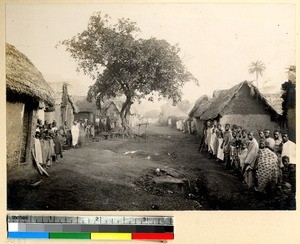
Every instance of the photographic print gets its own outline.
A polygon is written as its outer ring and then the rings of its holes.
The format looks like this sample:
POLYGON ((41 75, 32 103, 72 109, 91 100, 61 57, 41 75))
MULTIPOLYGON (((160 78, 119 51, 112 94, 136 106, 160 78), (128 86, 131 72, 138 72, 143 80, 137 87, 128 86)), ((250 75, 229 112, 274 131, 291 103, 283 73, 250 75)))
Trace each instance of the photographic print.
POLYGON ((5 70, 6 76, 6 153, 7 175, 7 210, 90 210, 99 211, 190 210, 296 210, 296 121, 296 32, 295 5, 289 4, 164 4, 6 4, 5 70))

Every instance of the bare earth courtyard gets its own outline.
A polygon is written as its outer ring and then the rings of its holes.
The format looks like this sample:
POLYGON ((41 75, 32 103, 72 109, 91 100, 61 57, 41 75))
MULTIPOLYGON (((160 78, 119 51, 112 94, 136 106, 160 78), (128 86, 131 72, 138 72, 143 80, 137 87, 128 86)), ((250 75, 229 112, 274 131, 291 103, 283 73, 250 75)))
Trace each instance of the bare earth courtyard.
POLYGON ((77 149, 71 149, 64 152, 64 156, 59 162, 52 165, 48 171, 50 177, 41 176, 36 172, 30 174, 28 169, 20 168, 12 176, 8 175, 7 195, 8 209, 13 210, 245 210, 264 209, 268 210, 277 209, 295 209, 295 201, 293 197, 280 198, 280 197, 260 199, 247 191, 245 185, 229 171, 226 171, 222 165, 208 158, 206 154, 201 154, 197 152, 199 144, 197 137, 177 130, 173 128, 150 125, 147 139, 101 139, 97 142, 87 141, 84 147, 77 149), (30 185, 42 179, 43 183, 35 187, 30 185))

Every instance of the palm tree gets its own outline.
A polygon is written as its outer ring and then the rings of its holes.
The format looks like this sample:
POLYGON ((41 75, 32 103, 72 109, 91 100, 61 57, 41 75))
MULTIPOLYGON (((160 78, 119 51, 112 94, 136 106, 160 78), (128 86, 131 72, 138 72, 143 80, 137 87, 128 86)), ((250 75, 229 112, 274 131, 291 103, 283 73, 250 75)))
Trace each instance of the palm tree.
POLYGON ((249 72, 250 74, 254 73, 256 74, 256 78, 257 86, 258 88, 258 77, 259 75, 262 76, 262 74, 266 68, 264 63, 261 61, 255 61, 257 62, 252 62, 249 67, 249 72))

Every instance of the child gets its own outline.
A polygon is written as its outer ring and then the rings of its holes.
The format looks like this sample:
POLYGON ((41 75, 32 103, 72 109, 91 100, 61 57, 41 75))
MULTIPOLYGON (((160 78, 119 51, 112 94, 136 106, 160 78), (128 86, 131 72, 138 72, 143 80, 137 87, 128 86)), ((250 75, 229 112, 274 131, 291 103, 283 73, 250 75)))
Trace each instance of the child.
POLYGON ((295 194, 296 188, 296 165, 290 163, 289 157, 285 156, 282 157, 282 162, 284 166, 283 169, 283 184, 287 183, 286 182, 291 184, 292 188, 292 190, 295 194))
POLYGON ((247 144, 246 142, 242 142, 241 145, 238 155, 240 170, 240 171, 243 177, 244 174, 245 168, 245 160, 248 153, 247 144))

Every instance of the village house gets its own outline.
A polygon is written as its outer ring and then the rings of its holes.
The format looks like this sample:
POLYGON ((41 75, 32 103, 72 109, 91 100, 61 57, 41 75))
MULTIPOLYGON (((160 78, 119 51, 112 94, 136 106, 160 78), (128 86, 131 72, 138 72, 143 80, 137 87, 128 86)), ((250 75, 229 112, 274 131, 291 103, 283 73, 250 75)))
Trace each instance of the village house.
POLYGON ((21 163, 28 163, 32 162, 32 156, 31 151, 34 143, 33 136, 34 138, 38 117, 37 112, 42 103, 47 107, 54 105, 53 91, 44 79, 42 74, 37 69, 29 59, 12 45, 6 43, 6 91, 7 95, 6 100, 6 123, 7 167, 9 172, 13 167, 21 163))
POLYGON ((46 108, 44 115, 44 120, 48 120, 46 121, 51 122, 54 120, 56 121, 58 127, 63 125, 66 121, 68 127, 71 128, 72 125, 74 120, 74 115, 77 111, 73 99, 69 93, 68 92, 68 88, 69 84, 65 82, 50 82, 52 83, 48 83, 54 92, 55 104, 53 108, 46 108))
POLYGON ((212 100, 211 98, 211 101, 207 95, 203 95, 196 101, 194 106, 191 110, 188 115, 193 121, 194 122, 197 133, 197 136, 202 137, 203 137, 204 128, 205 124, 205 121, 200 119, 200 117, 208 107, 210 104, 212 100))
POLYGON ((265 96, 261 94, 257 88, 250 82, 244 81, 229 89, 220 91, 219 93, 200 117, 200 120, 204 121, 211 120, 217 120, 220 124, 224 125, 228 123, 232 125, 236 125, 253 131, 257 134, 258 130, 263 130, 267 128, 273 131, 281 128, 281 117, 278 110, 275 109, 266 98, 265 96))
POLYGON ((82 120, 85 121, 86 119, 89 124, 95 123, 95 120, 97 116, 98 118, 100 114, 100 110, 97 107, 95 103, 96 102, 91 102, 91 103, 86 100, 86 96, 74 96, 73 98, 75 105, 76 109, 76 113, 74 115, 74 120, 78 121, 82 120))
POLYGON ((109 125, 111 129, 118 128, 120 128, 122 125, 121 117, 120 116, 120 112, 122 105, 122 103, 118 101, 109 100, 105 102, 104 102, 101 108, 101 113, 108 121, 109 125))

